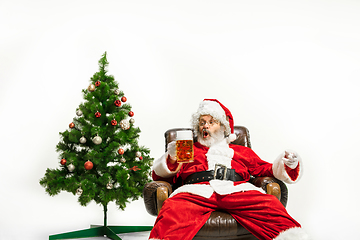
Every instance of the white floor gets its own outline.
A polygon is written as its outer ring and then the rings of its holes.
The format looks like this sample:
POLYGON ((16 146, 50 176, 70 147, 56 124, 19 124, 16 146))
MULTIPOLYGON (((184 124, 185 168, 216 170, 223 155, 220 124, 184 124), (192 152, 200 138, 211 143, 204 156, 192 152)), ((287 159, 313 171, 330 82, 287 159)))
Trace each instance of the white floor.
MULTIPOLYGON (((145 232, 127 233, 122 234, 118 234, 119 237, 123 240, 147 240, 149 236, 150 232, 151 231, 145 231, 145 232)), ((91 238, 86 238, 72 239, 75 240, 107 240, 110 238, 104 237, 93 237, 91 238)))

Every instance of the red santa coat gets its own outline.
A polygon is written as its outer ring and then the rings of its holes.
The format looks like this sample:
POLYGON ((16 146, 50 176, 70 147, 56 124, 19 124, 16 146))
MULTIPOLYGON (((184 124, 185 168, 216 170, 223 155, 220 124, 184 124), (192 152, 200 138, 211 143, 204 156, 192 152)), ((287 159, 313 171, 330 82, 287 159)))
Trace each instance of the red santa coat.
POLYGON ((288 183, 294 183, 300 179, 302 172, 302 160, 297 156, 299 163, 295 169, 288 168, 284 163, 285 151, 272 164, 261 160, 250 148, 228 144, 225 140, 209 148, 198 143, 194 143, 194 162, 183 164, 180 168, 179 164, 170 164, 169 157, 167 153, 153 163, 153 179, 166 181, 174 184, 180 176, 184 180, 193 173, 202 171, 213 170, 217 162, 235 170, 245 180, 237 182, 222 180, 211 180, 207 182, 192 184, 186 184, 176 189, 162 207, 149 238, 153 240, 191 240, 206 221, 213 210, 220 207, 228 210, 234 218, 251 232, 259 239, 274 239, 278 240, 287 239, 308 239, 300 224, 290 217, 280 202, 270 195, 261 194, 255 191, 263 192, 263 190, 247 182, 250 178, 250 175, 275 177, 288 183), (263 210, 258 209, 259 205, 264 206, 263 210), (243 192, 236 194, 230 193, 243 192), (191 208, 191 212, 187 212, 191 208), (272 206, 271 208, 265 206, 272 206))
POLYGON ((187 184, 178 188, 171 196, 181 192, 186 192, 198 195, 209 199, 214 192, 223 195, 244 191, 255 190, 262 192, 264 191, 249 183, 250 175, 257 177, 260 176, 274 177, 288 183, 294 183, 300 179, 302 172, 302 168, 301 158, 298 156, 299 163, 295 169, 291 169, 285 165, 283 160, 285 152, 281 154, 272 164, 262 160, 249 148, 243 146, 228 144, 224 138, 224 141, 217 143, 209 148, 204 146, 197 142, 194 145, 194 162, 183 164, 179 170, 178 164, 171 164, 168 160, 168 154, 163 155, 161 158, 154 162, 153 171, 153 179, 166 181, 172 184, 174 184, 180 176, 184 182, 187 177, 196 172, 214 170, 216 163, 222 164, 232 169, 242 177, 244 181, 235 182, 223 180, 212 180, 208 182, 204 182, 195 184, 187 184))

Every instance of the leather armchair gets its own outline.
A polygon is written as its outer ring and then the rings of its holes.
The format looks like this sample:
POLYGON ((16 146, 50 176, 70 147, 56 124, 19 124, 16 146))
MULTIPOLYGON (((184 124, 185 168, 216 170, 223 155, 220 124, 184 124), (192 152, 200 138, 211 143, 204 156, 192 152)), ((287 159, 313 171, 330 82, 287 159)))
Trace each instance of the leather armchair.
MULTIPOLYGON (((258 239, 254 236, 234 219, 231 215, 223 211, 214 211, 204 225, 197 234, 194 239, 199 240, 203 239, 210 240, 214 239, 219 240, 253 240, 258 239)), ((145 185, 143 192, 143 197, 146 208, 149 214, 156 216, 160 210, 163 203, 168 197, 178 186, 177 184, 171 185, 169 183, 162 181, 154 181, 145 185)), ((269 194, 276 196, 286 208, 288 192, 286 185, 281 181, 277 179, 269 177, 263 177, 253 178, 249 181, 256 186, 264 189, 269 194)), ((250 137, 248 129, 242 126, 234 126, 234 132, 237 137, 233 144, 245 146, 251 148, 250 137)), ((175 140, 176 135, 176 131, 181 130, 185 128, 169 129, 165 134, 165 152, 167 149, 167 144, 170 142, 175 140)))

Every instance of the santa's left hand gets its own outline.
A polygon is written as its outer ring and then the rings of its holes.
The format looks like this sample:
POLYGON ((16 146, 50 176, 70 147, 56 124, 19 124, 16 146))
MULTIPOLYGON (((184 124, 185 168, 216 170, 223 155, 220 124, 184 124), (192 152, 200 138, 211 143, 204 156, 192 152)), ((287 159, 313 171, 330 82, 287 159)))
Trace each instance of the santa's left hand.
POLYGON ((298 162, 299 162, 297 153, 288 151, 285 151, 285 154, 283 158, 282 159, 283 161, 289 168, 294 169, 298 166, 298 162))

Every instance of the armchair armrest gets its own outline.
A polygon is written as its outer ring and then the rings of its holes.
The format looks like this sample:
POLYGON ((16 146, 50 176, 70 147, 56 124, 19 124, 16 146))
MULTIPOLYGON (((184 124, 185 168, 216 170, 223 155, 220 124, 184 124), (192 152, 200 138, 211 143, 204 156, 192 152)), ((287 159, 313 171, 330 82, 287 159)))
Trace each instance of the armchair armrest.
POLYGON ((158 214, 164 202, 169 196, 169 192, 168 188, 164 186, 161 186, 157 188, 156 197, 157 195, 157 214, 158 214))
POLYGON ((266 193, 274 196, 278 198, 281 203, 286 207, 287 201, 288 191, 286 185, 281 181, 275 178, 271 177, 257 177, 250 180, 250 182, 256 186, 262 188, 266 193))
POLYGON ((150 215, 157 216, 159 210, 160 210, 163 203, 168 197, 172 192, 172 188, 170 184, 168 182, 162 181, 153 181, 148 183, 144 186, 143 193, 143 197, 145 205, 147 211, 150 215))
POLYGON ((267 188, 267 194, 273 195, 273 196, 277 197, 277 198, 280 202, 281 198, 281 190, 279 184, 275 182, 267 184, 266 190, 267 188))

